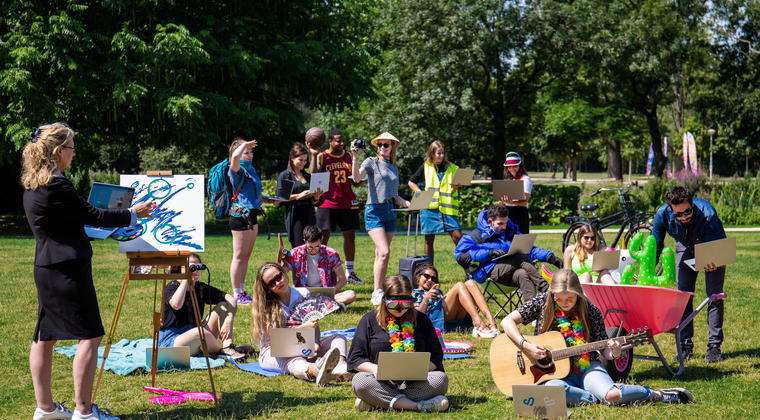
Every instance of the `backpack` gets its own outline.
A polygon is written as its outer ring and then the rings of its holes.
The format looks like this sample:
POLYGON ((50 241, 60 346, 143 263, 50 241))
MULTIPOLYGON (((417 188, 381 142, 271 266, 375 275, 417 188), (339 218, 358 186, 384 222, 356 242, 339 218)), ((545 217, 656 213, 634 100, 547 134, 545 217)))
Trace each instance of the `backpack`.
POLYGON ((229 159, 225 159, 212 167, 209 172, 209 178, 207 184, 208 195, 209 203, 216 219, 228 219, 230 207, 235 197, 232 192, 232 187, 228 177, 229 163, 229 159))

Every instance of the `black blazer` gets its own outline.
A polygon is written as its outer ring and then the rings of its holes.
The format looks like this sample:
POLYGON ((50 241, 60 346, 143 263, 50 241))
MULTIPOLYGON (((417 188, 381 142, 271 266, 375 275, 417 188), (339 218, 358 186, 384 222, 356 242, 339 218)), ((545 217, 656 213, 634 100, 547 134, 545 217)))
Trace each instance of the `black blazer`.
POLYGON ((24 208, 28 222, 36 240, 35 266, 47 266, 66 261, 80 259, 91 259, 92 249, 84 228, 85 224, 104 227, 112 227, 129 226, 131 219, 130 211, 125 209, 97 209, 79 196, 71 182, 63 176, 55 176, 49 183, 34 190, 25 190, 23 198, 24 208))

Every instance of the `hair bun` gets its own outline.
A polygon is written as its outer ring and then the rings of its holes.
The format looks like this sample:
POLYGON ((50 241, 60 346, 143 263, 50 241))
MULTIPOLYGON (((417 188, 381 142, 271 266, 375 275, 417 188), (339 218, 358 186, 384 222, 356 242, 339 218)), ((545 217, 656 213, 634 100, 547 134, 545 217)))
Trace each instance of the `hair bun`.
POLYGON ((39 127, 34 127, 31 132, 30 137, 32 143, 36 143, 37 142, 40 130, 39 127))

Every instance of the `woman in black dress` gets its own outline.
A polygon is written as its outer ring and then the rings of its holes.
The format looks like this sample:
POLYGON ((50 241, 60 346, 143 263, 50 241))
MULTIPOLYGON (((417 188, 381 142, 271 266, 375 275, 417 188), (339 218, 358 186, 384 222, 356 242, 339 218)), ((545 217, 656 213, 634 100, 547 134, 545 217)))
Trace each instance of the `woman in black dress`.
POLYGON ((143 202, 128 210, 103 210, 95 208, 80 197, 72 184, 62 173, 69 168, 75 154, 74 131, 62 122, 34 128, 30 141, 24 149, 21 182, 25 190, 23 202, 28 222, 36 240, 34 275, 38 298, 38 317, 30 353, 30 365, 37 404, 33 418, 83 418, 112 419, 91 402, 91 397, 97 358, 97 349, 104 333, 92 278, 91 265, 92 249, 84 230, 84 224, 107 227, 128 226, 139 218, 149 217, 155 202, 143 202), (73 414, 61 404, 53 402, 51 387, 52 353, 56 340, 77 339, 79 343, 73 363, 73 371, 76 409, 73 414))

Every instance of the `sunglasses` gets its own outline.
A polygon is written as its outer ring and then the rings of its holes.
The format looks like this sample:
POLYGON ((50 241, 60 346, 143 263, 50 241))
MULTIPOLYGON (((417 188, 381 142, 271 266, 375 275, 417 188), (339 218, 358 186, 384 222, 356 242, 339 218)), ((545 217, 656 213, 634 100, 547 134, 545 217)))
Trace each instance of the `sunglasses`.
POLYGON ((380 148, 390 148, 391 146, 391 144, 389 143, 377 143, 377 147, 380 148))
POLYGON ((283 275, 280 271, 278 274, 274 276, 271 280, 267 281, 264 281, 264 284, 267 289, 271 289, 282 280, 283 276, 283 275))
POLYGON ((693 211, 693 210, 691 207, 681 212, 674 212, 673 214, 675 218, 680 218, 686 216, 691 215, 693 211))
POLYGON ((583 236, 582 239, 584 240, 591 241, 595 240, 595 236, 583 236))
POLYGON ((398 311, 407 310, 412 308, 412 304, 411 300, 407 299, 389 299, 385 300, 387 310, 393 310, 398 311))
POLYGON ((205 264, 192 264, 194 265, 190 265, 190 272, 194 272, 197 271, 204 270, 208 267, 205 266, 205 264))
POLYGON ((318 250, 319 250, 321 245, 311 246, 307 244, 306 246, 307 250, 311 251, 318 250))
POLYGON ((433 282, 438 282, 438 278, 437 276, 425 273, 423 273, 420 275, 429 280, 435 281, 433 282))

